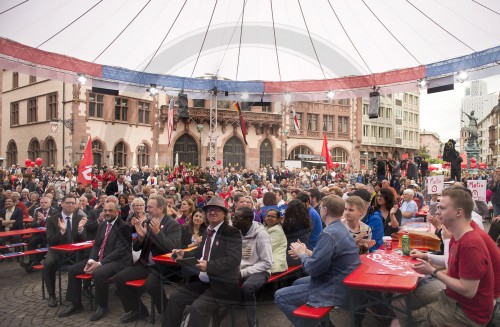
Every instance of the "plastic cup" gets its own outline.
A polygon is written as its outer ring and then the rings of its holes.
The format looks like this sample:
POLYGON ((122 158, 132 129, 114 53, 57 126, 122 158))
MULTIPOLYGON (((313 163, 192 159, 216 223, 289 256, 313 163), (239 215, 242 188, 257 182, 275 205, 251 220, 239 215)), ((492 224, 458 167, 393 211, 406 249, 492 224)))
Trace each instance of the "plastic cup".
POLYGON ((392 237, 390 236, 384 236, 383 239, 384 248, 387 252, 388 251, 392 250, 392 237))

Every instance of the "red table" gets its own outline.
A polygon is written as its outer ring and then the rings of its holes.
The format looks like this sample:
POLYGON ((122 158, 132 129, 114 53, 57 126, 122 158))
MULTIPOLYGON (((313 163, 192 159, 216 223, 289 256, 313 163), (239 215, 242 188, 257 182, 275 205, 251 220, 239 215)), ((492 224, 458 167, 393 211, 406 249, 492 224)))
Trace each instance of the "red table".
MULTIPOLYGON (((370 306, 365 304, 356 306, 354 303, 353 294, 353 290, 374 291, 378 292, 397 293, 396 297, 405 297, 406 301, 406 314, 408 318, 408 326, 412 326, 411 303, 411 292, 417 288, 418 276, 408 276, 386 275, 372 274, 366 273, 373 261, 369 260, 366 255, 361 255, 361 265, 344 279, 344 284, 348 286, 350 297, 350 310, 351 326, 354 326, 354 315, 357 310, 370 306)), ((382 304, 391 307, 390 301, 395 298, 384 300, 382 304)), ((372 297, 369 293, 366 297, 372 298, 380 303, 380 297, 372 297)), ((409 257, 402 257, 411 260, 413 260, 409 257)))
MULTIPOLYGON (((50 247, 51 250, 59 252, 62 254, 66 253, 67 254, 75 253, 78 254, 79 251, 82 251, 93 247, 94 241, 87 241, 85 242, 76 243, 70 244, 65 244, 53 246, 50 247)), ((58 270, 59 280, 59 301, 61 305, 62 303, 62 292, 61 287, 62 289, 61 280, 61 264, 63 263, 63 259, 59 264, 58 270)), ((76 260, 78 263, 78 256, 77 256, 76 260)))
POLYGON ((23 218, 23 222, 25 226, 26 227, 30 225, 31 225, 31 224, 34 220, 34 218, 30 216, 28 218, 24 219, 23 218))
POLYGON ((45 233, 45 228, 41 227, 37 228, 32 228, 16 230, 0 232, 0 238, 7 238, 15 236, 19 236, 28 234, 41 233, 45 233))

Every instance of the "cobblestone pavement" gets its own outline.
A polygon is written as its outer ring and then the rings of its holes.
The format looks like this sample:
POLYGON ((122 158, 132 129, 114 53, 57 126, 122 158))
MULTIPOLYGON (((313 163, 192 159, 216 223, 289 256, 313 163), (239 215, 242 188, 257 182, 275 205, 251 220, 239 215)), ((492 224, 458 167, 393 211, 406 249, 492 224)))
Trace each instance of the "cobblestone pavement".
MULTIPOLYGON (((47 326, 69 326, 73 327, 84 326, 124 326, 118 321, 124 312, 118 298, 114 293, 115 289, 114 284, 110 286, 109 308, 110 312, 106 317, 97 322, 89 322, 91 312, 89 302, 86 298, 81 299, 86 311, 66 318, 57 318, 58 313, 66 308, 66 304, 56 308, 48 308, 46 300, 42 300, 41 279, 41 272, 27 273, 19 265, 17 261, 11 259, 0 262, 0 326, 10 327, 47 326)), ((272 290, 271 288, 260 294, 257 311, 258 318, 261 327, 272 326, 292 326, 285 316, 277 309, 272 300, 272 290)), ((348 313, 342 310, 334 310, 331 314, 332 322, 337 326, 349 326, 348 313)), ((245 310, 239 309, 237 313, 237 326, 246 326, 245 310)), ((140 321, 128 324, 125 326, 162 326, 156 314, 157 321, 152 325, 144 321, 140 321)), ((371 317, 367 316, 364 322, 363 326, 385 326, 371 317)), ((67 274, 63 272, 63 300, 67 283, 67 274)), ((146 306, 150 307, 149 296, 145 293, 143 300, 146 306)), ((166 286, 167 295, 173 291, 173 286, 166 286)), ((227 318, 222 325, 230 327, 230 322, 227 318)))

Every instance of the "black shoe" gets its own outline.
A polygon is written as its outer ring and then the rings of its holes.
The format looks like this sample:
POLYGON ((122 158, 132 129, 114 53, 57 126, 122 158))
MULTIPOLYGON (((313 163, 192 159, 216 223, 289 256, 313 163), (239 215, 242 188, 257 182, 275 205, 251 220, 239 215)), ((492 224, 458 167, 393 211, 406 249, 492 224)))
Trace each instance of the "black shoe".
POLYGON ((90 321, 97 321, 101 319, 106 316, 109 312, 109 311, 108 307, 106 307, 98 306, 98 307, 95 313, 90 317, 90 321))
POLYGON ((57 300, 55 296, 53 295, 49 295, 48 302, 48 306, 51 307, 57 307, 57 300))
POLYGON ((135 321, 139 319, 143 319, 149 316, 149 314, 147 310, 145 312, 141 312, 141 314, 140 315, 138 311, 131 311, 125 314, 120 320, 121 323, 127 323, 135 321))
POLYGON ((83 311, 84 309, 82 305, 83 304, 71 304, 69 307, 58 315, 59 318, 71 316, 72 315, 83 311))

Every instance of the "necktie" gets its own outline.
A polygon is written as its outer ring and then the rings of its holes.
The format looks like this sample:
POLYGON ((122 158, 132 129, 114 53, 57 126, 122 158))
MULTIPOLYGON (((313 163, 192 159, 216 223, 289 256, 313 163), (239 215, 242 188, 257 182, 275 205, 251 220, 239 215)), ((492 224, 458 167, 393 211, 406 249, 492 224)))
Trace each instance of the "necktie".
POLYGON ((203 260, 208 260, 211 248, 212 238, 214 231, 213 229, 207 229, 207 237, 205 243, 205 247, 203 255, 203 260))
POLYGON ((104 250, 107 240, 108 236, 112 226, 112 224, 108 222, 103 242, 100 248, 98 256, 98 260, 99 262, 102 260, 104 252, 104 250))
POLYGON ((67 222, 66 231, 66 235, 68 243, 69 244, 73 243, 72 242, 72 238, 71 233, 72 235, 72 229, 70 217, 66 217, 67 222))
MULTIPOLYGON (((41 226, 44 227, 45 227, 45 221, 44 219, 41 223, 41 226)), ((47 214, 47 211, 43 211, 44 218, 46 218, 47 214)))

